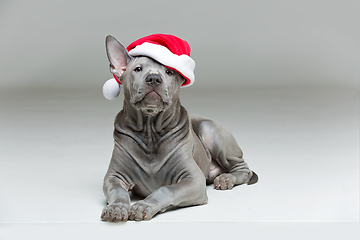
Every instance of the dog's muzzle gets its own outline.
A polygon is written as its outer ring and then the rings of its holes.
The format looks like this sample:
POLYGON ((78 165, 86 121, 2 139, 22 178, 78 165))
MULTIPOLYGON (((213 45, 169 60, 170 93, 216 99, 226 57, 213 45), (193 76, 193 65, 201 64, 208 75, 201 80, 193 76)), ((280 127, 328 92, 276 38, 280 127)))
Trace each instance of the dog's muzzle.
POLYGON ((159 85, 163 82, 162 78, 159 75, 155 74, 151 74, 147 76, 145 80, 147 84, 148 84, 152 87, 155 87, 159 85))

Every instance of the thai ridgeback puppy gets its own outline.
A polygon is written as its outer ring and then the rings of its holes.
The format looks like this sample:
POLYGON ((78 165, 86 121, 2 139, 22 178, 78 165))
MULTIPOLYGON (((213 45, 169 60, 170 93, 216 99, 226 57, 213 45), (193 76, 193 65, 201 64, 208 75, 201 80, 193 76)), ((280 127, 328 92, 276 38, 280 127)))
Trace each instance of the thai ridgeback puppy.
POLYGON ((165 211, 170 208, 206 204, 207 200, 206 185, 212 183, 215 189, 223 190, 232 188, 236 185, 257 183, 258 178, 255 172, 251 171, 242 157, 243 153, 232 135, 226 128, 214 121, 198 115, 189 115, 179 101, 180 88, 186 79, 176 71, 146 56, 132 57, 125 47, 111 36, 107 36, 106 41, 106 47, 111 71, 120 81, 124 90, 124 99, 123 108, 116 117, 114 125, 114 149, 107 173, 104 179, 103 190, 107 200, 108 204, 103 210, 101 217, 103 221, 114 222, 132 220, 149 220, 157 214, 165 211), (131 205, 129 191, 145 198, 131 205))

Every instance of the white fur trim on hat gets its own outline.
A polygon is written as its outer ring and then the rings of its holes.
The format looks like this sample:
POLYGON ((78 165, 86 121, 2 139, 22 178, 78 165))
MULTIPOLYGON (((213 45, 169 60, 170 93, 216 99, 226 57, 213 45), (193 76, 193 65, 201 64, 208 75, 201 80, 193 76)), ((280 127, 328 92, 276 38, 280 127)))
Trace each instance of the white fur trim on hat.
POLYGON ((108 100, 112 100, 119 96, 120 90, 120 86, 118 82, 117 82, 115 78, 111 78, 104 83, 103 88, 103 93, 104 97, 108 99, 108 100))
POLYGON ((157 61, 166 66, 174 69, 182 75, 190 80, 190 83, 185 87, 192 85, 195 80, 194 70, 195 68, 195 62, 192 58, 185 54, 181 55, 177 55, 173 53, 167 48, 164 46, 147 42, 145 42, 137 46, 128 52, 132 56, 147 56, 157 61))

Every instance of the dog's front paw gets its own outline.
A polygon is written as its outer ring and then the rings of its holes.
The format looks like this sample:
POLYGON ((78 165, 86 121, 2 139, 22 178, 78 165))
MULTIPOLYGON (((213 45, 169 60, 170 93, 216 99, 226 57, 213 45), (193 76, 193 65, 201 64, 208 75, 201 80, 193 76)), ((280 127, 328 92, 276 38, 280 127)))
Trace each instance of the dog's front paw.
POLYGON ((222 190, 231 189, 234 187, 236 181, 236 177, 231 174, 227 173, 224 173, 218 176, 214 179, 214 188, 218 190, 222 190))
POLYGON ((139 221, 146 220, 150 220, 158 211, 154 209, 156 208, 155 204, 149 203, 143 200, 141 200, 131 206, 130 210, 129 219, 132 220, 139 221))
POLYGON ((130 208, 128 204, 120 203, 116 203, 118 204, 110 204, 106 206, 103 210, 101 215, 101 219, 104 221, 113 222, 119 222, 123 221, 124 222, 128 220, 128 216, 129 210, 130 208))

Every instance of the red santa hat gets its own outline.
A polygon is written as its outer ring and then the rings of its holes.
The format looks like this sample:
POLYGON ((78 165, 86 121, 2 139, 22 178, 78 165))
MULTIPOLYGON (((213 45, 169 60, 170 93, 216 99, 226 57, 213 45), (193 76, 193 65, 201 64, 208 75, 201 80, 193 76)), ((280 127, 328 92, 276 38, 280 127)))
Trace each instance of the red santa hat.
MULTIPOLYGON (((189 44, 184 40, 172 35, 164 34, 154 34, 139 39, 130 44, 127 48, 129 55, 133 57, 140 56, 147 56, 157 61, 165 66, 178 72, 182 76, 184 77, 185 81, 182 85, 182 87, 190 86, 194 83, 195 79, 194 71, 195 67, 195 61, 190 56, 190 52, 191 50, 189 44)), ((116 86, 122 83, 116 79, 110 79, 104 84, 103 91, 105 98, 112 99, 116 98, 121 89, 116 86)))

